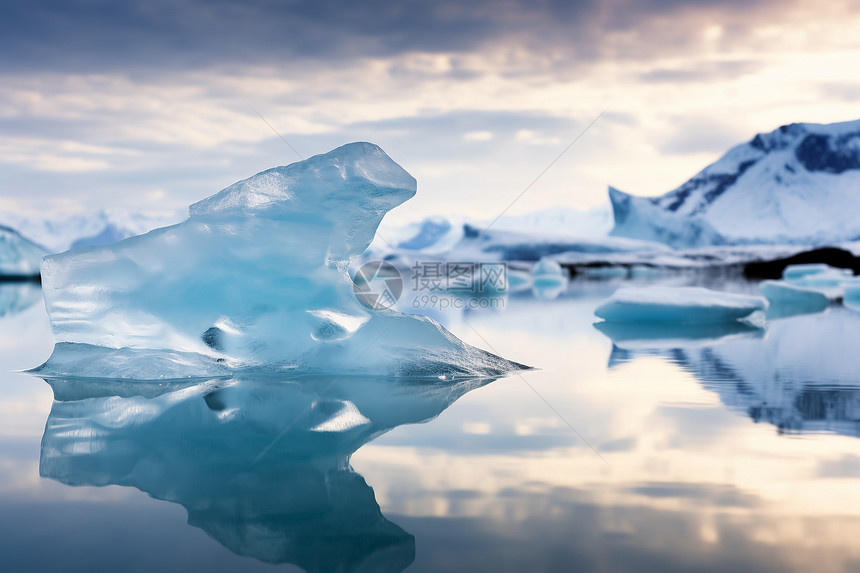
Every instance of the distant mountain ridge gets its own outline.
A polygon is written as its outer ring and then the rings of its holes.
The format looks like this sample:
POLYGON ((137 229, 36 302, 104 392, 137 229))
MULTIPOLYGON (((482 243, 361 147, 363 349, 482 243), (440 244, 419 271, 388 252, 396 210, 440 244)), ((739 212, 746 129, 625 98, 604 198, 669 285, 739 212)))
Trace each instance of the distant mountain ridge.
POLYGON ((610 187, 609 194, 615 220, 611 235, 662 242, 680 248, 715 245, 768 243, 819 244, 860 239, 860 120, 830 124, 794 123, 755 137, 748 142, 734 147, 718 160, 676 189, 658 197, 637 197, 610 187))
POLYGON ((159 227, 179 222, 187 215, 178 213, 163 215, 153 215, 129 212, 114 209, 100 211, 86 215, 73 215, 62 218, 48 218, 26 217, 7 212, 0 212, 0 226, 5 226, 15 230, 20 235, 49 253, 56 253, 77 247, 110 244, 131 236, 142 234, 159 227))
MULTIPOLYGON (((31 277, 39 274, 41 259, 45 252, 39 247, 20 235, 16 230, 0 225, 0 277, 31 277)), ((4 314, 0 310, 0 315, 4 314)))

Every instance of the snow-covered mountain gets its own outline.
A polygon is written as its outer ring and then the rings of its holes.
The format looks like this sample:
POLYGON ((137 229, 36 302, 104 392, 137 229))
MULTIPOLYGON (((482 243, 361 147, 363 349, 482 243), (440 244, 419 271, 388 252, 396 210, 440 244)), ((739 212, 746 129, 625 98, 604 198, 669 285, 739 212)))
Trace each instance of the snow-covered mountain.
MULTIPOLYGON (((610 202, 585 210, 562 207, 544 209, 521 215, 503 215, 492 225, 493 229, 526 233, 537 232, 580 237, 604 237, 610 232, 613 226, 613 216, 610 202)), ((473 225, 486 227, 491 221, 487 220, 483 222, 477 222, 473 225)))
POLYGON ((153 215, 127 212, 122 210, 111 209, 85 215, 81 214, 59 218, 27 217, 8 212, 0 212, 0 224, 16 230, 19 234, 40 246, 48 253, 58 253, 75 247, 108 244, 161 227, 179 222, 186 217, 186 212, 161 215, 153 215))
POLYGON ((16 230, 0 225, 0 276, 33 276, 38 275, 42 256, 45 254, 43 249, 24 238, 16 230))
POLYGON ((365 257, 379 257, 391 255, 434 257, 485 260, 537 260, 543 256, 565 252, 609 252, 639 250, 648 247, 637 241, 606 237, 612 226, 612 207, 608 203, 585 211, 563 207, 541 210, 522 215, 505 215, 496 220, 471 219, 463 216, 432 216, 404 226, 382 225, 365 257))
POLYGON ((779 243, 816 245, 860 239, 860 120, 826 125, 799 123, 783 126, 770 133, 757 135, 750 141, 732 148, 721 158, 675 190, 659 197, 636 197, 610 187, 609 192, 616 224, 611 235, 663 242, 675 247, 690 247, 733 244, 779 243))

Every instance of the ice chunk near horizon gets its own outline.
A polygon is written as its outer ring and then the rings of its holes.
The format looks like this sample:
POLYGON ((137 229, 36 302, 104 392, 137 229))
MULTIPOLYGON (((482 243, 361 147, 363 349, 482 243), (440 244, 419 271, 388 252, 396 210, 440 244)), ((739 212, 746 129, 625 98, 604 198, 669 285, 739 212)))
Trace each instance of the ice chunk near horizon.
POLYGON ((532 293, 538 298, 545 300, 552 300, 558 297, 566 289, 568 282, 568 278, 566 272, 557 261, 545 257, 540 259, 532 269, 532 293))
POLYGON ((782 278, 786 280, 797 280, 814 275, 829 274, 838 274, 844 277, 846 269, 839 269, 823 263, 811 263, 807 264, 797 264, 787 265, 783 271, 782 278))
POLYGON ((787 266, 783 272, 783 278, 788 282, 797 286, 815 290, 821 293, 831 300, 836 300, 842 298, 844 293, 843 283, 851 280, 853 274, 850 269, 837 268, 824 264, 799 264, 787 266))
POLYGON ((595 315, 607 321, 616 322, 673 323, 705 323, 728 322, 751 318, 752 314, 767 309, 767 301, 760 297, 715 291, 699 287, 681 287, 649 286, 637 288, 624 287, 619 289, 605 302, 595 310, 595 315))
POLYGON ((535 280, 543 280, 541 279, 556 281, 556 283, 559 279, 566 280, 566 273, 559 263, 549 258, 541 258, 532 269, 532 274, 535 280))
POLYGON ((860 310, 860 281, 853 280, 844 284, 843 304, 848 307, 854 310, 860 310))
POLYGON ((769 302, 768 316, 773 318, 788 316, 796 314, 818 312, 822 311, 830 305, 830 298, 818 290, 795 284, 782 280, 765 280, 760 283, 759 289, 769 302))
POLYGON ((203 361, 205 377, 220 369, 325 374, 341 373, 413 377, 496 376, 525 367, 465 344, 431 319, 366 307, 357 300, 348 272, 349 264, 367 248, 384 214, 415 195, 416 180, 372 143, 353 143, 297 163, 267 170, 237 183, 191 206, 189 220, 105 247, 83 248, 44 258, 42 269, 45 301, 57 344, 50 360, 34 371, 44 376, 122 377, 140 379, 199 377, 203 361), (165 353, 171 357, 146 366, 165 353), (119 349, 122 359, 118 366, 115 359, 119 349))

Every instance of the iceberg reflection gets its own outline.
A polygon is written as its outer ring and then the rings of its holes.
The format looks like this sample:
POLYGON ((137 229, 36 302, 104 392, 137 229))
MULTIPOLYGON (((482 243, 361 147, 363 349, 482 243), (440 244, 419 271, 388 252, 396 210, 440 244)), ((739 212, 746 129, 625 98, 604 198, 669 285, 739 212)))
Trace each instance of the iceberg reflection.
POLYGON ((16 314, 29 308, 41 300, 41 288, 36 282, 0 282, 0 317, 16 314))
POLYGON ((359 447, 398 425, 429 421, 468 391, 489 383, 491 378, 451 382, 352 377, 318 377, 288 380, 262 377, 239 377, 195 383, 107 384, 103 381, 48 379, 56 394, 42 440, 40 475, 73 486, 131 485, 155 498, 180 504, 188 510, 188 523, 203 530, 233 552, 271 563, 293 563, 309 571, 401 571, 414 560, 414 537, 382 516, 372 488, 349 465, 350 457, 359 447))
POLYGON ((638 332, 608 332, 601 328, 614 342, 608 365, 613 368, 644 355, 657 355, 675 363, 696 377, 703 387, 718 394, 722 402, 731 408, 745 412, 752 420, 771 423, 782 433, 827 432, 860 437, 860 355, 856 351, 856 341, 860 339, 860 315, 837 305, 824 313, 798 315, 768 322, 766 333, 728 333, 714 337, 704 332, 683 337, 677 332, 665 333, 655 332, 652 339, 638 332))

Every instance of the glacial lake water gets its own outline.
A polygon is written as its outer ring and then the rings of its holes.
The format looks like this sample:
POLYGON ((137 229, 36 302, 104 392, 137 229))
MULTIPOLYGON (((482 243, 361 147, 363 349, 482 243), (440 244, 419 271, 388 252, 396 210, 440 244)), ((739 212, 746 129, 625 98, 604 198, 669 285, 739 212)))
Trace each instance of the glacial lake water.
MULTIPOLYGON (((340 377, 309 379, 254 377, 134 387, 100 382, 54 383, 57 393, 43 380, 11 371, 36 366, 49 356, 53 342, 37 286, 0 284, 0 571, 524 571, 860 571, 860 313, 839 305, 817 314, 772 316, 763 329, 740 327, 638 329, 594 327, 593 309, 621 283, 576 281, 555 300, 545 300, 528 293, 508 297, 502 310, 438 311, 432 314, 463 340, 538 369, 494 381, 422 382, 340 377)), ((751 293, 755 285, 732 280, 721 287, 751 293)))

